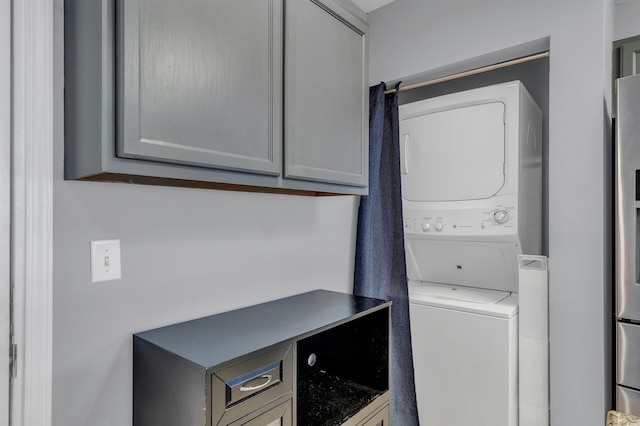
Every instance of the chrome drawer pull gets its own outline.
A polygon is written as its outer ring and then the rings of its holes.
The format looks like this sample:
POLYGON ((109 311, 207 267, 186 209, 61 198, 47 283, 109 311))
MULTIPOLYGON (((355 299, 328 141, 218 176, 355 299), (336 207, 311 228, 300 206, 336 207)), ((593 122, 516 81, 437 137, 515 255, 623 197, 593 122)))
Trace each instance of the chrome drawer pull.
MULTIPOLYGON (((240 387, 240 391, 243 392, 252 391, 260 389, 266 386, 270 383, 272 379, 272 375, 269 374, 263 375, 259 378, 265 379, 267 380, 265 382, 255 386, 244 386, 244 384, 240 387)), ((244 383, 247 384, 258 379, 258 378, 254 378, 244 383)))

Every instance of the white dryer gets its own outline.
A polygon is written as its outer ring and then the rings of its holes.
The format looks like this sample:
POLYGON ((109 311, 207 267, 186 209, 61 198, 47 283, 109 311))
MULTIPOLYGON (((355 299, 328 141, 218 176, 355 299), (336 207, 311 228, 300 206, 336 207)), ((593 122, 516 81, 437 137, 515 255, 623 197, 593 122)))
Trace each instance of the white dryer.
POLYGON ((517 292, 518 254, 538 255, 541 248, 542 149, 541 136, 541 112, 522 84, 515 81, 404 104, 399 107, 402 199, 407 271, 410 279, 517 292))
POLYGON ((412 343, 419 419, 422 426, 444 426, 463 425, 486 426, 504 426, 517 425, 517 332, 518 297, 506 291, 482 290, 466 287, 410 281, 409 288, 412 343))

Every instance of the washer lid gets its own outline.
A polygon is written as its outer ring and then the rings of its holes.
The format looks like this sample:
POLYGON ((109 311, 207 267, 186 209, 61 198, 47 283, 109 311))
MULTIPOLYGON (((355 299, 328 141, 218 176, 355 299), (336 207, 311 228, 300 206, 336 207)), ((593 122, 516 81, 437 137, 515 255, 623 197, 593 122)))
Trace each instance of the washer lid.
POLYGON ((494 304, 509 296, 510 292, 491 290, 487 290, 468 287, 447 285, 442 284, 418 282, 410 282, 409 286, 412 299, 432 298, 462 301, 485 304, 494 304))
POLYGON ((416 281, 409 281, 409 298, 411 303, 415 305, 423 305, 506 318, 510 318, 518 313, 518 297, 510 292, 449 285, 416 281))
POLYGON ((433 283, 449 284, 458 287, 486 289, 496 290, 500 294, 518 291, 518 267, 517 256, 523 252, 517 235, 509 241, 500 241, 500 236, 488 235, 484 237, 484 241, 468 241, 440 238, 436 236, 405 234, 405 246, 407 273, 409 280, 433 283))

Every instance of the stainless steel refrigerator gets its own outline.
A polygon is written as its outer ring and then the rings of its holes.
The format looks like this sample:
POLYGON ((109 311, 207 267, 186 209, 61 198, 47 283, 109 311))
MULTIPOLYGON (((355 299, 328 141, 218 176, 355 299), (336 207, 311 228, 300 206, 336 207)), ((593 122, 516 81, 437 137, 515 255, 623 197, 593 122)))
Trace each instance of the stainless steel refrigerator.
POLYGON ((615 181, 616 259, 616 287, 615 291, 616 335, 616 410, 640 416, 640 75, 636 75, 617 79, 618 97, 616 127, 615 181))

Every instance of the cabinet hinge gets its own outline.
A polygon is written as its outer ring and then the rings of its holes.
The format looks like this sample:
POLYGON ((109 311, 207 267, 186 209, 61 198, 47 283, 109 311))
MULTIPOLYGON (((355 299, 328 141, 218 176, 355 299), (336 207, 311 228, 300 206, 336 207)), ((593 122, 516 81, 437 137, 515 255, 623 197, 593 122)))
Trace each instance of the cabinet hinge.
POLYGON ((11 342, 10 347, 9 359, 10 375, 10 379, 13 380, 17 378, 17 364, 18 348, 17 344, 11 342))

